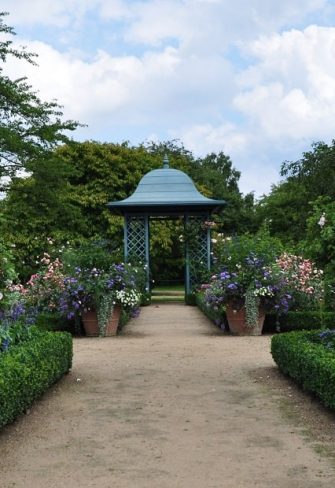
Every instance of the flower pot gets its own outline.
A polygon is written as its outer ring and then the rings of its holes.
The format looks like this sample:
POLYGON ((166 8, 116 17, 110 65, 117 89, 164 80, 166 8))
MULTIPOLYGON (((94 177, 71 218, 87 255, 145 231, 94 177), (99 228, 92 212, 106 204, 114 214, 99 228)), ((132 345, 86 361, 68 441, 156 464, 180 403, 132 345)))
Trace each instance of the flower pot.
POLYGON ((258 321, 254 326, 250 326, 246 321, 246 314, 244 305, 241 309, 236 309, 232 306, 228 304, 226 307, 226 315, 229 327, 230 332, 235 335, 246 336, 260 336, 262 333, 265 316, 264 310, 261 309, 259 310, 258 321))
POLYGON ((86 336, 93 337, 99 336, 99 326, 98 321, 97 314, 95 310, 91 310, 82 313, 82 320, 84 327, 86 335, 86 336))
POLYGON ((122 308, 120 304, 116 304, 113 308, 112 313, 106 325, 105 332, 104 334, 100 333, 98 318, 96 310, 87 311, 82 313, 82 320, 87 337, 96 337, 100 335, 109 336, 116 336, 122 308))
POLYGON ((106 336, 115 336, 117 333, 120 317, 122 309, 121 305, 117 304, 113 306, 113 309, 112 314, 106 326, 105 335, 106 336))

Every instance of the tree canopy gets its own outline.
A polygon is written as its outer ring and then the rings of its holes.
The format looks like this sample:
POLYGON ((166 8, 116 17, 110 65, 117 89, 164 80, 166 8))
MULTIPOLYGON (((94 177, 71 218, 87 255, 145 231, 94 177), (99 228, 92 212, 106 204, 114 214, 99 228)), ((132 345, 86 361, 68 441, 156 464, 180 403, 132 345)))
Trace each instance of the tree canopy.
MULTIPOLYGON (((144 174, 153 169, 161 167, 163 154, 169 153, 170 165, 185 172, 192 176, 199 189, 209 196, 227 199, 231 207, 216 219, 222 227, 241 228, 241 223, 247 219, 243 213, 247 207, 238 189, 239 173, 233 168, 230 160, 222 154, 210 156, 210 161, 197 159, 181 145, 173 141, 157 144, 132 146, 128 143, 117 144, 88 141, 75 142, 57 148, 44 167, 46 174, 40 168, 31 172, 30 177, 15 177, 10 184, 3 206, 4 221, 2 228, 9 242, 15 242, 16 248, 15 253, 19 262, 25 263, 27 270, 24 275, 33 269, 35 257, 42 252, 48 238, 52 238, 61 244, 68 241, 78 243, 90 239, 107 239, 113 248, 122 252, 123 226, 123 219, 110 213, 106 206, 107 201, 120 200, 132 194, 144 174), (216 159, 222 169, 214 178, 216 159), (48 192, 44 191, 48 184, 48 192)), ((152 257, 172 255, 180 268, 183 255, 178 237, 181 231, 174 225, 163 225, 157 221, 152 237, 152 257)))
POLYGON ((28 53, 24 47, 18 48, 14 47, 12 39, 15 33, 12 27, 6 25, 5 20, 6 12, 0 12, 0 36, 6 40, 0 40, 0 179, 0 190, 5 190, 8 185, 8 179, 2 177, 14 177, 20 169, 29 172, 36 170, 51 157, 56 146, 62 143, 69 143, 70 139, 65 131, 73 131, 78 127, 78 123, 70 120, 62 121, 62 112, 60 106, 55 102, 43 102, 24 77, 13 80, 5 74, 5 63, 12 57, 35 65, 36 54, 28 53))

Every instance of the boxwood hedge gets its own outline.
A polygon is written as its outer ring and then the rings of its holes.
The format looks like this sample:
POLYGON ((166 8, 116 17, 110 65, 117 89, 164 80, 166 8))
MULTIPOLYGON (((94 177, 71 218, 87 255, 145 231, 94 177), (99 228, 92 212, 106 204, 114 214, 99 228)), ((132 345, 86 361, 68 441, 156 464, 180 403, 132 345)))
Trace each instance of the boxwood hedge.
POLYGON ((11 347, 8 351, 0 354, 0 427, 14 420, 18 415, 22 413, 44 392, 65 373, 72 367, 72 336, 66 332, 43 332, 36 330, 31 339, 16 346, 11 347))
POLYGON ((271 344, 271 352, 274 360, 282 372, 288 375, 306 390, 317 395, 327 407, 335 409, 335 354, 334 349, 328 349, 321 343, 317 342, 318 335, 322 331, 294 331, 273 336, 271 344))

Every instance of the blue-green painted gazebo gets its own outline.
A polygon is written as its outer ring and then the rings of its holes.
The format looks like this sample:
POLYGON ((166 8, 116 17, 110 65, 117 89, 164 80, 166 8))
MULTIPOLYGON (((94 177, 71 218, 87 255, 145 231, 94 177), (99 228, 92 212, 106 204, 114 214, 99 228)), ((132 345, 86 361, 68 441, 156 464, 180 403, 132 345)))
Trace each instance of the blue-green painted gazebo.
POLYGON ((168 158, 166 155, 163 160, 163 168, 155 169, 144 175, 133 194, 122 201, 109 202, 107 205, 113 213, 123 214, 125 218, 124 225, 124 249, 126 262, 130 256, 135 257, 147 264, 147 286, 149 290, 150 250, 150 219, 159 218, 170 218, 183 217, 185 228, 189 229, 193 227, 198 231, 193 237, 192 242, 185 240, 185 293, 190 293, 196 283, 196 270, 201 264, 210 269, 211 259, 211 249, 210 226, 206 224, 209 220, 211 213, 221 208, 226 202, 222 200, 213 200, 202 195, 196 188, 191 178, 182 171, 170 168, 168 158))

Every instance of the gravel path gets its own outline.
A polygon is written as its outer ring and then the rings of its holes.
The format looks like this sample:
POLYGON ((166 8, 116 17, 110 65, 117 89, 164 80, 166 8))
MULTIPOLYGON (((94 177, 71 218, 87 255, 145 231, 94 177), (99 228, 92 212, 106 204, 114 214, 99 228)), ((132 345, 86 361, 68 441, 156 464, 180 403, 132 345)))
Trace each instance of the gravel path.
POLYGON ((278 408, 282 393, 269 388, 259 380, 265 372, 275 370, 269 351, 270 337, 233 337, 224 335, 204 317, 198 309, 180 304, 168 304, 144 308, 140 317, 129 324, 118 338, 76 338, 73 370, 32 407, 31 411, 0 433, 0 488, 92 488, 310 488, 334 488, 335 476, 332 459, 317 453, 299 425, 294 425, 278 408))

